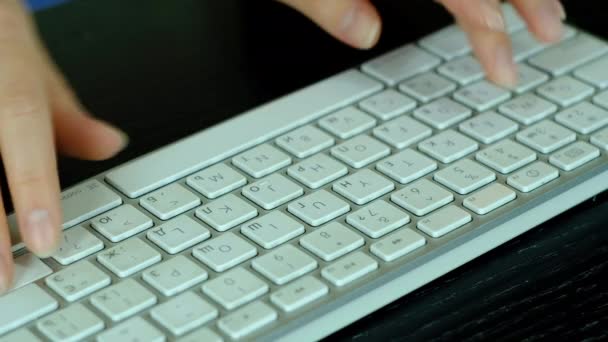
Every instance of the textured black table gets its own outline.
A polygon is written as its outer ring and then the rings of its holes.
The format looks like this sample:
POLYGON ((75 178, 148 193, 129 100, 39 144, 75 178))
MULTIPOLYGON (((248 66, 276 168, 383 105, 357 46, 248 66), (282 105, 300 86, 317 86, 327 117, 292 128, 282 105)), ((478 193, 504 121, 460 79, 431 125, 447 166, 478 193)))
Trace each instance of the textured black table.
MULTIPOLYGON (((377 1, 385 21, 385 31, 379 47, 369 52, 355 51, 335 42, 302 17, 270 1, 238 0, 79 0, 41 13, 36 16, 46 43, 88 107, 99 116, 120 126, 132 136, 129 148, 113 160, 97 163, 60 160, 61 181, 65 187, 250 108, 340 71, 406 42, 412 41, 447 24, 451 19, 430 0, 377 1)), ((604 194, 570 211, 460 268, 331 336, 331 340, 403 339, 422 340, 557 340, 608 339, 608 221, 608 195, 604 194)), ((603 1, 565 0, 572 22, 601 36, 608 37, 603 1)))

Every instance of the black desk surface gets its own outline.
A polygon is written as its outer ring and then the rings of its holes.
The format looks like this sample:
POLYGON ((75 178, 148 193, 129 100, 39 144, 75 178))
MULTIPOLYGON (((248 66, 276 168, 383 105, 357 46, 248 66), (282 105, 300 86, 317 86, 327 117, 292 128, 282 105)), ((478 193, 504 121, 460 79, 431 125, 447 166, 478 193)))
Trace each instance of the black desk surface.
MULTIPOLYGON (((376 1, 385 20, 385 30, 379 47, 369 52, 355 51, 335 42, 302 17, 271 1, 261 0, 141 0, 79 0, 35 15, 43 36, 57 61, 93 113, 125 129, 132 138, 129 148, 113 160, 99 163, 60 160, 61 183, 65 187, 243 111, 335 73, 444 26, 451 20, 432 0, 376 1)), ((512 340, 608 338, 608 234, 608 196, 605 194, 574 209, 427 285, 335 334, 331 339, 415 339, 420 340, 501 339, 512 340)), ((587 30, 608 38, 608 29, 600 1, 571 0, 565 2, 572 22, 587 30)))

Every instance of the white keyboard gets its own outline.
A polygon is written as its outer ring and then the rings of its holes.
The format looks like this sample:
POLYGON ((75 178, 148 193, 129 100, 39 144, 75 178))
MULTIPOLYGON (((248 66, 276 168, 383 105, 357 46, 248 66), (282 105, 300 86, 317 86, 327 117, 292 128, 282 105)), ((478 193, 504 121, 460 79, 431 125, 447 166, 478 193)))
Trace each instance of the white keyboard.
POLYGON ((486 82, 461 30, 455 25, 363 64, 260 107, 79 184, 63 192, 64 230, 62 246, 53 257, 41 260, 24 250, 11 216, 17 271, 15 290, 0 298, 0 341, 125 341, 318 340, 608 188, 608 44, 569 26, 561 43, 551 47, 536 43, 509 7, 509 24, 520 72, 520 83, 511 91, 486 82))

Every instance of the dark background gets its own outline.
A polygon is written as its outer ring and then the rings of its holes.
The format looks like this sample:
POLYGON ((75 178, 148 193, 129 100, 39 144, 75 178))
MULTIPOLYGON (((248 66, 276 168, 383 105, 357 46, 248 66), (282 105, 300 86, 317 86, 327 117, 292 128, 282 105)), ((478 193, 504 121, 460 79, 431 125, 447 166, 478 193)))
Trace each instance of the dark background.
MULTIPOLYGON (((396 0, 375 1, 384 19, 384 33, 378 47, 370 51, 356 51, 336 42, 298 14, 268 0, 80 0, 35 14, 45 42, 88 108, 102 118, 123 128, 132 138, 126 151, 110 161, 95 163, 61 159, 59 165, 62 187, 68 186, 260 104, 348 68, 390 49, 415 40, 449 23, 451 18, 432 0, 396 0)), ((331 340, 405 339, 428 340, 608 340, 608 261, 608 196, 603 194, 448 274, 331 336, 331 340)), ((565 0, 570 22, 608 39, 605 0, 565 0)))

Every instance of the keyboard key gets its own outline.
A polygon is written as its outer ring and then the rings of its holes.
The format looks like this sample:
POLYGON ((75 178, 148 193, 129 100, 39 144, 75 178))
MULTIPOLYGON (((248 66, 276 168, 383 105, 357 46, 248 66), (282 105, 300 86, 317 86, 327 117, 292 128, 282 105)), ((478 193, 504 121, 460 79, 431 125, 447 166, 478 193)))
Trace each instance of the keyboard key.
POLYGON ((208 275, 206 271, 188 258, 182 255, 179 255, 147 270, 142 273, 142 279, 147 283, 165 296, 173 296, 207 279, 208 275))
POLYGON ((324 190, 320 190, 292 202, 288 206, 288 211, 305 222, 314 227, 319 226, 340 216, 350 211, 350 205, 346 202, 324 190))
POLYGON ((316 269, 318 265, 316 260, 292 245, 287 244, 257 258, 252 261, 251 267, 278 285, 282 285, 316 269))
POLYGON ((269 291, 269 286, 264 282, 250 272, 244 269, 239 267, 209 281, 205 283, 202 287, 204 293, 227 309, 231 310, 248 302, 252 301, 261 296, 269 291))
POLYGON ((501 207, 516 199, 516 193, 512 190, 503 185, 498 183, 494 183, 468 197, 463 200, 463 206, 469 209, 479 215, 484 215, 501 207))
POLYGON ((73 263, 97 252, 104 248, 103 242, 82 226, 77 226, 64 231, 63 232, 61 243, 56 251, 53 255, 53 259, 63 265, 68 265, 73 263))
POLYGON ((426 179, 421 179, 396 192, 391 195, 391 201, 418 216, 423 216, 453 201, 454 197, 452 193, 426 179))
POLYGON ((515 93, 520 94, 524 93, 544 83, 549 80, 549 76, 547 74, 525 64, 517 64, 518 74, 518 82, 514 89, 515 93))
POLYGON ((454 205, 450 205, 418 221, 417 228, 433 238, 439 238, 459 228, 472 221, 472 217, 469 213, 454 205))
POLYGON ((278 289, 270 295, 270 301, 284 311, 289 312, 295 311, 312 302, 328 294, 329 290, 328 286, 312 276, 306 276, 278 289))
POLYGON ((454 81, 458 82, 461 85, 465 85, 481 79, 484 77, 484 72, 477 59, 471 56, 465 56, 449 61, 438 68, 438 72, 454 81))
POLYGON ((134 238, 125 241, 97 255, 97 261, 106 267, 119 277, 127 277, 144 269, 162 260, 161 254, 140 239, 134 238))
POLYGON ((385 235, 390 232, 401 227, 410 222, 410 217, 404 212, 382 200, 378 200, 366 206, 347 216, 347 223, 364 233, 371 238, 378 238, 385 235))
POLYGON ((511 98, 511 94, 510 92, 487 81, 484 80, 457 90, 454 94, 454 98, 458 101, 474 109, 479 112, 485 111, 511 98))
POLYGON ((433 72, 428 72, 402 82, 399 86, 399 90, 411 96, 420 101, 425 103, 446 95, 456 89, 457 85, 441 76, 438 75, 433 72))
POLYGON ((31 332, 31 331, 25 328, 21 328, 10 333, 2 336, 0 339, 1 342, 25 342, 23 341, 32 342, 42 342, 42 340, 31 332))
POLYGON ((541 86, 536 90, 539 94, 563 107, 568 107, 580 101, 594 93, 594 88, 569 76, 563 76, 541 86))
POLYGON ((379 241, 372 244, 370 250, 372 253, 386 262, 391 262, 420 248, 426 244, 426 239, 421 235, 408 228, 398 230, 379 241))
POLYGON ((275 321, 278 317, 276 311, 266 304, 259 301, 248 305, 222 318, 218 322, 218 328, 228 335, 233 339, 238 339, 244 337, 265 326, 275 321))
POLYGON ((186 181, 187 185, 202 194, 207 198, 214 199, 238 188, 248 183, 245 177, 230 167, 222 163, 220 163, 205 169, 188 177, 186 181))
POLYGON ((458 123, 463 120, 471 116, 472 112, 469 108, 465 107, 458 103, 444 97, 434 101, 414 111, 414 117, 435 128, 441 130, 458 123))
POLYGON ((201 328, 188 335, 177 340, 177 341, 182 342, 198 342, 202 341, 209 342, 221 342, 224 340, 209 328, 205 327, 206 328, 201 328))
POLYGON ((363 252, 355 252, 325 267, 321 272, 322 276, 336 286, 344 286, 372 272, 378 268, 378 262, 363 252))
POLYGON ((527 27, 526 24, 515 8, 509 3, 502 3, 501 7, 502 7, 503 16, 505 23, 506 32, 512 34, 527 27))
POLYGON ((46 317, 37 322, 37 328, 44 336, 52 341, 80 341, 102 330, 105 325, 103 321, 88 309, 80 303, 76 303, 46 317))
POLYGON ((242 199, 232 194, 228 194, 222 197, 204 205, 195 211, 195 215, 200 219, 218 231, 223 232, 259 215, 257 209, 242 199))
POLYGON ((181 215, 147 232, 147 238, 165 251, 170 254, 176 254, 205 240, 212 236, 208 230, 187 215, 181 215))
POLYGON ((329 183, 347 174, 348 170, 346 166, 332 158, 324 154, 317 154, 287 169, 287 174, 301 183, 312 189, 316 189, 329 183))
POLYGON ((0 298, 0 307, 3 308, 0 312, 0 335, 4 334, 18 327, 45 315, 57 309, 59 305, 57 301, 35 284, 30 284, 26 286, 13 291, 6 294, 0 298))
POLYGON ((368 169, 364 169, 335 182, 332 187, 333 190, 356 204, 362 205, 371 201, 391 191, 395 188, 394 183, 375 172, 368 169))
POLYGON ((550 156, 549 161, 551 164, 556 166, 565 171, 571 171, 599 157, 600 155, 600 150, 594 146, 582 141, 578 141, 556 152, 550 156))
POLYGON ((332 261, 364 245, 364 239, 359 235, 338 222, 331 222, 325 226, 309 233, 300 239, 300 245, 316 255, 326 261, 332 261))
POLYGON ((558 106, 535 95, 530 93, 526 93, 504 104, 499 107, 500 112, 524 125, 529 125, 541 120, 554 113, 558 110, 558 106))
POLYGON ((447 60, 453 59, 453 58, 467 54, 471 51, 471 48, 466 34, 458 25, 451 25, 427 36, 420 40, 419 44, 426 49, 438 55, 447 60))
POLYGON ((323 150, 324 149, 334 145, 335 139, 319 129, 309 125, 297 129, 278 138, 275 141, 277 145, 298 158, 305 158, 323 150))
POLYGON ((493 111, 490 111, 476 116, 471 119, 461 123, 459 127, 460 131, 472 137, 485 144, 490 144, 502 139, 518 130, 518 125, 514 122, 500 115, 493 111))
POLYGON ((61 201, 63 223, 62 225, 63 229, 74 226, 122 204, 122 198, 115 193, 106 186, 97 180, 93 179, 70 188, 62 192, 61 201))
POLYGON ((361 168, 382 158, 390 154, 390 148, 384 144, 366 135, 361 135, 346 141, 339 145, 331 149, 331 155, 344 162, 354 168, 361 168))
POLYGON ((280 245, 304 233, 305 229, 303 225, 280 211, 274 211, 251 221, 241 226, 241 233, 261 246, 266 249, 270 249, 280 245))
POLYGON ((120 321, 156 304, 157 300, 155 295, 133 279, 127 279, 99 292, 91 297, 91 304, 110 319, 115 322, 120 321))
POLYGON ((232 159, 232 164, 252 177, 257 178, 261 178, 282 168, 291 164, 291 158, 286 154, 268 144, 262 144, 238 155, 232 159))
POLYGON ((557 169, 542 162, 538 162, 526 167, 507 178, 507 184, 522 192, 527 193, 532 191, 546 184, 559 177, 559 172, 557 169))
POLYGON ((522 131, 516 135, 517 140, 538 151, 545 154, 550 153, 576 140, 576 134, 573 132, 549 120, 544 120, 522 131))
POLYGON ((45 279, 46 285, 67 301, 72 302, 78 300, 91 294, 111 284, 111 278, 105 273, 88 261, 84 260, 61 270, 50 276, 45 279))
POLYGON ((153 226, 153 221, 147 216, 131 205, 127 204, 114 209, 96 218, 92 221, 91 226, 109 240, 113 242, 118 242, 137 234, 153 226))
POLYGON ((296 198, 304 194, 303 188, 279 174, 273 174, 263 179, 249 185, 243 188, 242 191, 243 196, 249 199, 261 207, 267 210, 271 210, 296 198))
MULTIPOLYGON (((547 44, 540 42, 536 36, 528 30, 521 30, 511 36, 514 58, 517 61, 521 61, 549 47, 547 44)), ((562 35, 562 41, 572 38, 576 34, 576 30, 565 25, 562 35)))
POLYGON ((388 89, 365 100, 359 103, 360 108, 382 120, 388 120, 414 109, 416 106, 416 102, 412 99, 392 89, 388 89))
POLYGON ((593 102, 598 105, 606 109, 608 109, 608 90, 600 93, 593 98, 593 102))
POLYGON ((552 47, 531 58, 528 62, 556 76, 562 75, 601 56, 608 51, 608 46, 600 40, 585 34, 580 34, 575 37, 552 47))
POLYGON ((369 129, 376 125, 377 120, 360 110, 354 107, 347 107, 321 119, 319 122, 319 126, 336 136, 342 139, 348 139, 369 129))
POLYGON ((252 245, 243 239, 233 233, 229 232, 212 239, 194 248, 192 255, 217 272, 222 272, 239 264, 257 255, 257 249, 252 245))
POLYGON ((608 56, 605 56, 595 61, 580 68, 575 71, 574 74, 576 77, 586 82, 591 84, 596 87, 602 89, 608 88, 608 56))
POLYGON ((608 128, 606 128, 596 133, 592 136, 591 137, 590 142, 596 146, 604 150, 608 150, 608 128))
POLYGON ((432 69, 441 63, 441 60, 433 55, 413 45, 407 45, 376 58, 362 65, 362 70, 367 73, 381 80, 391 86, 395 85, 399 82, 403 80, 432 69))
POLYGON ((217 317, 219 313, 217 309, 197 295, 192 292, 186 292, 164 303, 157 306, 150 311, 150 316, 157 322, 169 331, 176 336, 180 336, 208 322, 217 317))
POLYGON ((418 146, 419 150, 444 163, 450 163, 478 150, 479 146, 475 141, 463 135, 452 130, 447 130, 421 142, 418 146))
POLYGON ((469 159, 463 159, 439 171, 434 174, 434 180, 442 184, 456 192, 463 195, 468 194, 492 182, 496 179, 496 174, 483 166, 469 159))
POLYGON ((162 220, 167 220, 183 213, 202 204, 199 198, 180 184, 174 183, 149 194, 141 199, 139 200, 140 205, 162 220))
POLYGON ((134 317, 125 322, 115 326, 99 335, 98 334, 97 341, 100 342, 135 341, 158 342, 163 342, 167 339, 160 330, 149 323, 141 317, 134 317))
POLYGON ((589 134, 607 125, 608 125, 608 111, 605 110, 585 101, 567 109, 559 113, 555 116, 555 120, 565 126, 581 134, 589 134))
POLYGON ((402 116, 378 127, 373 130, 373 135, 377 138, 397 149, 402 149, 418 142, 423 139, 432 135, 432 129, 421 123, 407 116, 402 116))
POLYGON ((407 149, 380 162, 376 165, 376 169, 396 181, 402 184, 406 184, 420 178, 437 169, 437 163, 433 160, 412 149, 407 149))
POLYGON ((499 142, 481 151, 476 154, 476 159, 485 165, 503 174, 508 174, 536 160, 537 156, 535 152, 526 147, 525 147, 508 139, 499 142))

